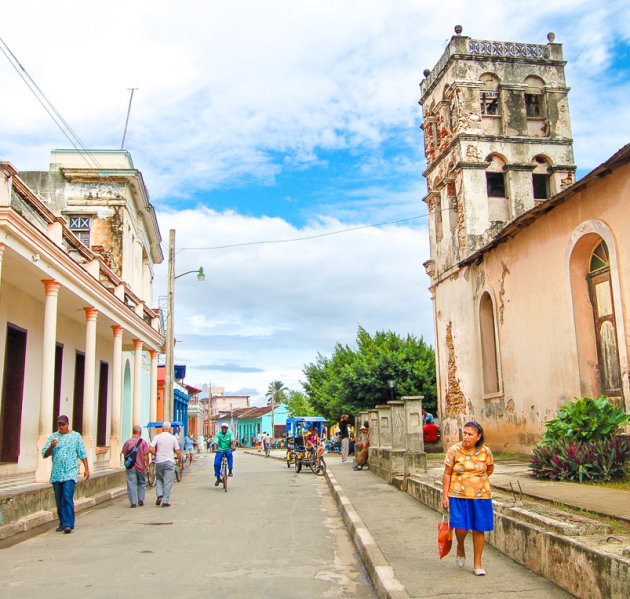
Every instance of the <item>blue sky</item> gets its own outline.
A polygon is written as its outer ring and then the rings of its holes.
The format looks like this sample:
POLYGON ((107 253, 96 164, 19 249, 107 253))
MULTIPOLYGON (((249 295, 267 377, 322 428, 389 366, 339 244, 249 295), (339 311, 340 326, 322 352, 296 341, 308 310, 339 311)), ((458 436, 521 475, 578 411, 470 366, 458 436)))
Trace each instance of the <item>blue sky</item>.
MULTIPOLYGON (((177 273, 203 265, 208 279, 201 285, 192 276, 178 279, 176 313, 177 360, 188 364, 188 382, 197 386, 211 382, 234 392, 247 390, 259 402, 270 380, 279 379, 298 389, 303 364, 314 360, 317 352, 330 353, 336 342, 353 343, 358 324, 370 331, 389 329, 433 339, 433 316, 423 262, 429 258, 426 218, 329 235, 337 230, 425 215, 423 142, 418 98, 423 69, 434 67, 458 23, 472 38, 544 43, 550 30, 563 45, 578 174, 583 176, 630 140, 629 3, 558 0, 533 5, 509 0, 479 4, 462 0, 441 4, 416 0, 235 0, 228 2, 193 0, 184 3, 112 0, 100 6, 98 20, 87 14, 80 0, 57 3, 23 0, 4 7, 0 35, 89 148, 117 148, 120 143, 131 86, 136 88, 125 146, 143 174, 166 241, 171 226, 177 230, 177 273), (206 250, 189 249, 314 236, 307 241, 206 250)), ((51 149, 70 145, 0 54, 0 157, 22 170, 46 170, 51 149)), ((155 305, 165 292, 166 264, 155 268, 155 305)))

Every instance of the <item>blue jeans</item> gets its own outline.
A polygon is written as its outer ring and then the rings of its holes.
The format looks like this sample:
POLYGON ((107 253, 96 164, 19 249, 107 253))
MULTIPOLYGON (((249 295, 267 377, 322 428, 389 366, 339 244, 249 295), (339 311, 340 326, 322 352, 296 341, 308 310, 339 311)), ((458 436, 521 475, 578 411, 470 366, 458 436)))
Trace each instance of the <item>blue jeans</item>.
POLYGON ((76 484, 75 480, 66 480, 68 481, 54 482, 52 483, 54 491, 58 517, 60 522, 60 526, 74 528, 75 520, 73 497, 76 484))
POLYGON ((170 504, 170 492, 173 484, 174 476, 175 463, 171 461, 164 462, 156 463, 155 467, 156 475, 156 491, 157 497, 162 497, 162 503, 170 504))
POLYGON ((135 466, 126 470, 126 479, 128 495, 131 505, 136 505, 140 501, 144 502, 146 488, 145 475, 145 471, 139 472, 135 466))
POLYGON ((216 453, 214 463, 214 467, 215 477, 219 478, 221 475, 221 463, 224 453, 227 457, 228 461, 228 467, 231 471, 233 467, 233 455, 231 450, 227 451, 219 452, 216 453))

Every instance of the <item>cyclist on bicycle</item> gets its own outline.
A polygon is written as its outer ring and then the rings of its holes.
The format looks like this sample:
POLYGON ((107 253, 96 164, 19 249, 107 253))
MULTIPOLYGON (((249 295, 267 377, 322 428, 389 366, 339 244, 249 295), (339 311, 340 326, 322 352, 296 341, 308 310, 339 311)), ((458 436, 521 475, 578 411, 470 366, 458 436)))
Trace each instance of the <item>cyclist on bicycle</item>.
POLYGON ((235 441, 234 436, 227 423, 223 423, 221 426, 221 431, 216 436, 214 446, 216 454, 214 462, 214 473, 216 478, 215 487, 222 483, 220 474, 221 468, 221 462, 224 454, 227 456, 229 472, 229 477, 233 476, 232 468, 233 468, 233 452, 235 445, 235 441))

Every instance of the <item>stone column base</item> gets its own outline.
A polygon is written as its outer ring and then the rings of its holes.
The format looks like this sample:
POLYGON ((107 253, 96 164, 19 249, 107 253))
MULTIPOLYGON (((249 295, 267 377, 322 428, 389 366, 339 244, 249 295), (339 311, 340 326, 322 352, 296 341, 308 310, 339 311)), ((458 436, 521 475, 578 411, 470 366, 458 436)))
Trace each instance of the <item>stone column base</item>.
POLYGON ((419 475, 427 473, 427 460, 425 452, 409 451, 406 452, 404 457, 405 463, 405 472, 409 475, 419 475))
POLYGON ((43 458, 41 451, 46 443, 49 437, 45 435, 43 436, 39 436, 37 442, 37 465, 35 475, 35 482, 42 483, 49 482, 52 468, 52 458, 43 458))
POLYGON ((120 455, 121 447, 120 439, 116 436, 111 436, 109 445, 110 457, 108 467, 110 469, 117 469, 121 467, 121 459, 120 455))

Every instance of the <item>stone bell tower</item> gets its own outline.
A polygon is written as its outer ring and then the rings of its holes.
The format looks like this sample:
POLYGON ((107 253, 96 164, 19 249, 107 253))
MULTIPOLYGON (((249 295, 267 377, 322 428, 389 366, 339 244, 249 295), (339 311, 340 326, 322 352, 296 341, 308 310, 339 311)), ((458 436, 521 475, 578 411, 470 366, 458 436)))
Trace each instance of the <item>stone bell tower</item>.
POLYGON ((425 201, 430 215, 431 259, 426 265, 434 286, 444 276, 450 276, 457 264, 487 244, 514 219, 539 203, 544 202, 573 183, 575 170, 570 123, 562 46, 554 42, 555 34, 549 33, 547 44, 514 43, 473 39, 462 35, 462 28, 458 25, 441 58, 432 70, 426 70, 421 85, 421 101, 427 167, 425 173, 428 191, 425 201))

